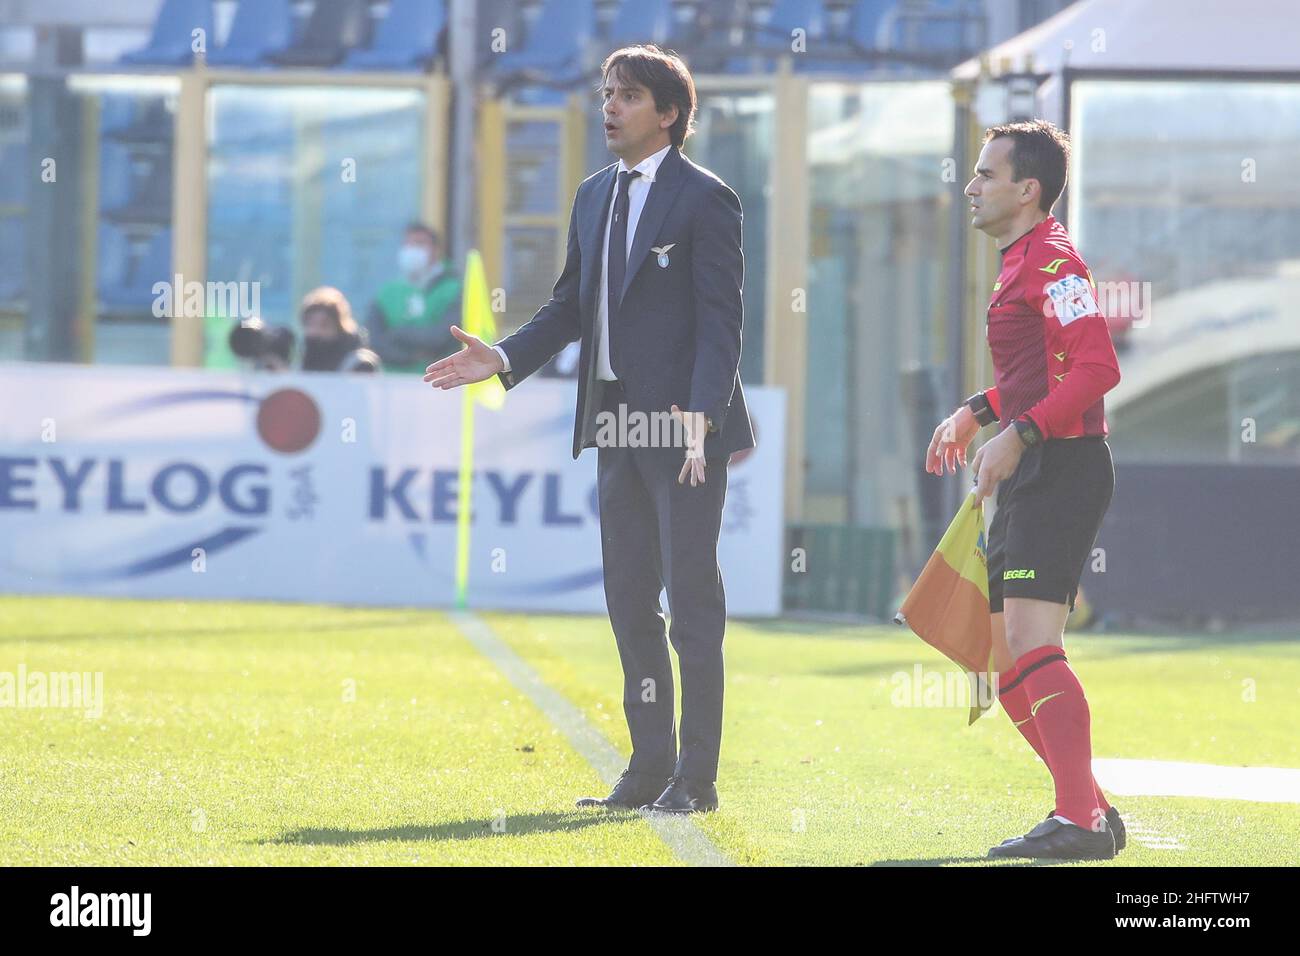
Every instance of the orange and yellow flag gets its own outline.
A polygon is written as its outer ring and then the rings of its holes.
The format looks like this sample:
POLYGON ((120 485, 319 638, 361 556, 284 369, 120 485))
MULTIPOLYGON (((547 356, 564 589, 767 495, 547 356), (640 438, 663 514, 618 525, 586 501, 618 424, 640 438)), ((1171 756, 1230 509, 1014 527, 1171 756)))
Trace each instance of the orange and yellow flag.
POLYGON ((972 694, 969 724, 973 722, 992 706, 992 630, 989 604, 986 548, 983 509, 976 506, 973 490, 967 497, 903 602, 894 622, 908 626, 924 641, 964 668, 970 676, 972 694))

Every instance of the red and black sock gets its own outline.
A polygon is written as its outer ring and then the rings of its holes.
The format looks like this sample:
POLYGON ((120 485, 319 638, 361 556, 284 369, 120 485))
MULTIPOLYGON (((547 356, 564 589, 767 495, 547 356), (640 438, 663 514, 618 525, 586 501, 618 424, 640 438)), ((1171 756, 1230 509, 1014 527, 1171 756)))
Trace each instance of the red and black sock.
POLYGON ((1091 773, 1090 717, 1086 697, 1061 648, 1046 644, 1024 655, 1008 670, 999 674, 999 698, 1010 719, 1051 772, 1056 786, 1056 813, 1085 828, 1092 828, 1096 810, 1107 812, 1109 805, 1091 773))

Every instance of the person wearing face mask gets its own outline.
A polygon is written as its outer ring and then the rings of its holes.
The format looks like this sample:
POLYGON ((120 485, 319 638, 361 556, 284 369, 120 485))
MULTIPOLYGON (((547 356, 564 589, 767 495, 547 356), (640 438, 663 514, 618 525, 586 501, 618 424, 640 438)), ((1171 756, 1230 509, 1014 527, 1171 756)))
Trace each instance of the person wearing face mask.
POLYGON ((330 287, 320 287, 308 293, 303 300, 300 316, 303 334, 303 355, 301 367, 303 371, 351 371, 372 372, 380 370, 381 364, 378 357, 367 347, 365 332, 357 326, 348 301, 340 290, 330 287))
POLYGON ((381 287, 367 317, 366 324, 372 348, 381 356, 388 370, 401 372, 424 371, 428 364, 458 345, 449 328, 460 318, 462 279, 453 268, 450 260, 441 257, 441 242, 436 232, 419 222, 406 227, 397 262, 400 276, 381 287))

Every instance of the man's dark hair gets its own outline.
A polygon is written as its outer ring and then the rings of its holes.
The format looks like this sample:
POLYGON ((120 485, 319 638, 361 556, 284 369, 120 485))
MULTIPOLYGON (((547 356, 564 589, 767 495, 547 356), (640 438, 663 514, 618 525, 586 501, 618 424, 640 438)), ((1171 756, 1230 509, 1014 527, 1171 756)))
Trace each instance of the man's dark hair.
POLYGON ((406 225, 405 229, 405 233, 417 233, 422 234, 428 238, 435 246, 441 246, 440 238, 438 234, 435 230, 421 222, 413 221, 406 225))
POLYGON ((1038 179, 1041 188, 1039 204, 1041 210, 1048 213, 1062 193, 1066 181, 1070 150, 1069 135, 1048 121, 1034 120, 994 126, 986 130, 984 143, 1006 136, 1014 141, 1010 156, 1013 172, 1013 181, 1019 182, 1027 178, 1038 179))
POLYGON ((672 145, 681 149, 687 137, 694 132, 694 118, 697 106, 696 93, 692 77, 684 61, 674 52, 650 44, 629 46, 613 51, 601 65, 602 79, 598 92, 602 91, 606 80, 616 76, 626 84, 644 86, 651 92, 657 112, 665 113, 674 105, 678 107, 678 118, 668 130, 672 145))

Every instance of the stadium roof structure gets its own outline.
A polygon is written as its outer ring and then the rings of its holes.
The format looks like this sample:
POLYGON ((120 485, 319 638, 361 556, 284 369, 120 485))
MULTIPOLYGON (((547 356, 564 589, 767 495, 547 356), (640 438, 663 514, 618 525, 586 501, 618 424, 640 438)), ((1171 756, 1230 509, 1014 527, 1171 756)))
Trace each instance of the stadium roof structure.
POLYGON ((1121 360, 1123 379, 1106 397, 1107 408, 1119 409, 1145 397, 1171 383, 1252 356, 1300 352, 1300 330, 1288 305, 1300 295, 1300 261, 1282 262, 1274 276, 1215 280, 1160 301, 1149 325, 1133 337, 1121 360))
POLYGON ((1041 23, 952 69, 955 79, 972 80, 980 76, 982 63, 987 63, 995 74, 1009 70, 1051 75, 1066 71, 1150 73, 1155 72, 1211 74, 1234 73, 1300 73, 1300 46, 1295 39, 1295 5, 1266 0, 1080 0, 1041 23))

